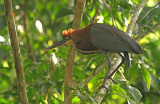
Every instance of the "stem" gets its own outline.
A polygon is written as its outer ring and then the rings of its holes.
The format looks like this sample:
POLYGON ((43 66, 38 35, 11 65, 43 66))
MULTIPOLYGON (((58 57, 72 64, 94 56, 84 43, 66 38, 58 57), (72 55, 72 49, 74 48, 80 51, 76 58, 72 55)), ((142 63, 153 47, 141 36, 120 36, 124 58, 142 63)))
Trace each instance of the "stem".
MULTIPOLYGON (((51 67, 49 79, 48 81, 51 81, 55 67, 54 69, 54 63, 52 58, 53 56, 53 55, 52 53, 50 58, 51 62, 51 67)), ((46 94, 45 102, 47 102, 47 104, 49 104, 48 99, 49 93, 49 89, 48 87, 46 94)))
POLYGON ((23 19, 24 24, 24 28, 25 34, 27 41, 28 52, 29 56, 34 63, 36 60, 35 55, 33 51, 33 49, 30 43, 30 37, 29 37, 27 24, 28 20, 27 13, 28 15, 28 1, 30 0, 25 0, 24 7, 24 21, 23 19))
POLYGON ((17 39, 17 34, 15 26, 14 18, 13 17, 12 4, 11 0, 4 0, 4 4, 6 19, 8 24, 9 34, 11 42, 12 51, 14 60, 14 63, 16 71, 17 78, 18 82, 18 86, 19 90, 20 98, 22 104, 29 104, 27 94, 26 85, 24 73, 22 64, 20 52, 19 45, 17 39))
POLYGON ((98 65, 98 67, 96 68, 95 69, 92 74, 85 79, 85 81, 84 81, 79 84, 79 88, 81 88, 87 85, 90 80, 92 79, 105 68, 106 68, 107 64, 107 62, 104 62, 103 64, 99 66, 99 64, 102 64, 101 63, 104 59, 106 57, 104 57, 98 65))
POLYGON ((145 18, 150 11, 158 5, 159 5, 160 2, 159 1, 156 5, 149 9, 143 17, 136 22, 137 23, 138 23, 145 18))
POLYGON ((134 39, 137 41, 138 41, 148 34, 150 31, 154 30, 160 26, 160 21, 158 22, 149 29, 140 34, 138 34, 138 36, 134 39))
MULTIPOLYGON (((66 64, 65 72, 64 87, 65 85, 64 92, 64 104, 72 104, 72 101, 71 94, 73 92, 65 87, 72 87, 73 79, 73 75, 72 77, 74 65, 74 61, 76 53, 75 50, 75 46, 69 46, 68 54, 66 64)), ((80 26, 82 20, 83 14, 83 10, 85 6, 86 0, 77 0, 75 12, 74 17, 73 23, 72 27, 75 29, 78 29, 80 26)))
POLYGON ((106 8, 107 6, 109 10, 111 15, 112 19, 113 26, 116 26, 114 24, 115 22, 113 14, 111 9, 111 5, 109 1, 108 0, 109 7, 107 4, 105 1, 106 0, 103 0, 103 1, 106 6, 106 8))
POLYGON ((154 19, 154 17, 156 17, 160 12, 159 10, 158 12, 153 15, 141 28, 138 32, 137 34, 140 34, 143 29, 150 21, 154 19))
POLYGON ((127 28, 127 32, 126 33, 130 36, 131 36, 134 25, 135 25, 140 13, 144 6, 147 2, 147 0, 142 0, 140 4, 137 6, 135 10, 132 18, 127 28))

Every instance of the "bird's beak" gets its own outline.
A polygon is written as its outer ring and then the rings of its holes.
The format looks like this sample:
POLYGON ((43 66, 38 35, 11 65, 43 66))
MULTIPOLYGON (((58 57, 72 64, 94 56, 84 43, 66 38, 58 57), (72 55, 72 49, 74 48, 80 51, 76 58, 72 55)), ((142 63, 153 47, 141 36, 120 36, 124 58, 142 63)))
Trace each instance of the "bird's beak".
POLYGON ((74 41, 70 38, 66 37, 65 39, 47 48, 42 51, 45 51, 58 47, 65 45, 72 44, 73 42, 74 41))

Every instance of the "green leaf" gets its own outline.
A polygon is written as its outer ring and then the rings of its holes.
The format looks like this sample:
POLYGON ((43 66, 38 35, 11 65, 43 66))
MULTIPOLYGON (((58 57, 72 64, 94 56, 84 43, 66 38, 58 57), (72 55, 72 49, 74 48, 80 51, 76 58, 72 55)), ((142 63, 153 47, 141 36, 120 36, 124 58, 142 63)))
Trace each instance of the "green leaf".
POLYGON ((67 15, 72 14, 73 14, 73 11, 66 8, 62 8, 56 13, 55 18, 55 20, 59 18, 61 18, 67 15))
POLYGON ((140 92, 137 88, 130 86, 128 86, 129 90, 129 91, 137 103, 139 102, 142 97, 141 93, 140 92))
POLYGON ((113 84, 112 89, 114 93, 118 93, 124 96, 126 96, 126 94, 125 90, 118 85, 114 85, 113 84))
POLYGON ((139 74, 139 68, 137 68, 138 64, 139 63, 133 63, 132 67, 126 70, 125 71, 125 76, 126 78, 129 82, 129 84, 132 84, 137 78, 139 74), (133 75, 133 73, 134 73, 134 74, 133 75))
POLYGON ((143 77, 143 81, 144 80, 148 90, 149 92, 151 82, 151 78, 148 70, 143 66, 142 65, 142 69, 141 72, 143 77))

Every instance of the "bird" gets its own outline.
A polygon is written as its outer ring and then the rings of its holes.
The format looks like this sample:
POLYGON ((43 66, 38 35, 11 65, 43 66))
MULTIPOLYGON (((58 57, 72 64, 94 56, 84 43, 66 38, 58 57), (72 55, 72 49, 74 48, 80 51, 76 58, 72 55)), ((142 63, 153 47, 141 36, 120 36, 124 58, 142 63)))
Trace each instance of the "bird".
MULTIPOLYGON (((113 26, 107 24, 99 23, 93 23, 81 29, 77 30, 72 29, 66 30, 65 29, 62 33, 63 37, 63 40, 43 50, 44 51, 46 51, 52 49, 56 47, 59 47, 63 45, 68 45, 75 44, 75 48, 79 53, 87 55, 98 53, 103 53, 107 59, 108 61, 108 70, 109 70, 111 66, 111 62, 108 56, 108 53, 117 53, 122 57, 122 61, 120 64, 121 66, 125 59, 126 63, 126 66, 129 67, 131 66, 129 54, 128 54, 129 52, 137 54, 143 54, 141 46, 137 43, 129 36, 126 33, 119 29, 113 26)), ((103 83, 103 85, 105 81, 107 77, 108 76, 105 76, 103 83)), ((115 72, 118 68, 116 68, 115 72)))

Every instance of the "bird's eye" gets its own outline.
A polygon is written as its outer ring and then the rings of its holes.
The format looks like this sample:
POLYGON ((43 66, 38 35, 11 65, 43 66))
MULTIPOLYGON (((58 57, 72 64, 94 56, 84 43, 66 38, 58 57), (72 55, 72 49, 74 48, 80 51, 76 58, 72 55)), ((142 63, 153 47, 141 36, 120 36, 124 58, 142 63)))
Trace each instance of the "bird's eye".
POLYGON ((72 36, 70 35, 68 35, 68 38, 72 39, 72 36))

